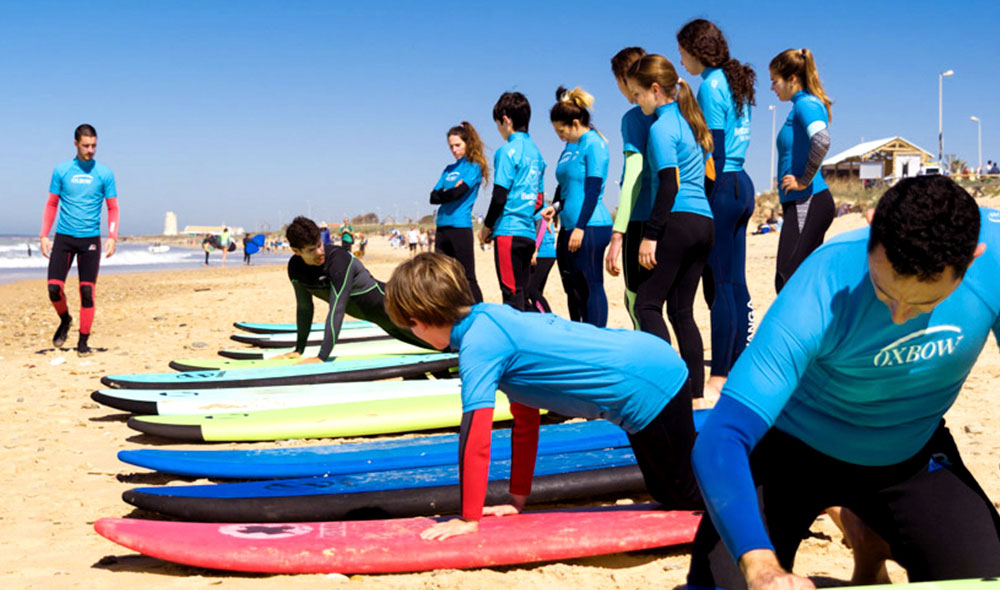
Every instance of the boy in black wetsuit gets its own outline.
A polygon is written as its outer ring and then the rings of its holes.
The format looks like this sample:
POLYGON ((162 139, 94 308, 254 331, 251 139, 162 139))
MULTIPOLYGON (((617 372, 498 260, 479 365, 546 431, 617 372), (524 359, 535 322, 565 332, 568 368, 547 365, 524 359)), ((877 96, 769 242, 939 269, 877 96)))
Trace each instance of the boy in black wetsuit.
POLYGON ((329 311, 325 324, 324 337, 318 357, 307 362, 327 361, 337 340, 345 313, 359 319, 369 321, 379 326, 396 339, 425 348, 432 349, 429 345, 418 338, 408 329, 398 327, 389 319, 384 307, 384 284, 373 277, 359 260, 343 247, 322 243, 320 228, 311 220, 300 215, 286 228, 286 237, 295 255, 288 262, 288 274, 294 288, 297 304, 297 341, 295 351, 285 356, 294 358, 301 355, 305 349, 313 317, 313 296, 329 302, 329 311))

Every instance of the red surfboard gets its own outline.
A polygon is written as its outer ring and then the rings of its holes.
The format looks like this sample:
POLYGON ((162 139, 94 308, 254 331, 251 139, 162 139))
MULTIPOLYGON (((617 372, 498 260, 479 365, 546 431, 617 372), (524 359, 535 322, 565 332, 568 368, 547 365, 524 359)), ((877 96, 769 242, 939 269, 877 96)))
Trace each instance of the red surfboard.
POLYGON ((691 543, 700 519, 700 512, 664 511, 644 505, 528 512, 512 516, 483 518, 477 534, 454 537, 443 541, 420 539, 420 533, 438 520, 425 517, 387 520, 252 524, 197 523, 109 518, 100 519, 94 524, 98 534, 145 555, 192 566, 235 571, 267 573, 379 573, 423 571, 432 569, 485 567, 583 557, 691 543))

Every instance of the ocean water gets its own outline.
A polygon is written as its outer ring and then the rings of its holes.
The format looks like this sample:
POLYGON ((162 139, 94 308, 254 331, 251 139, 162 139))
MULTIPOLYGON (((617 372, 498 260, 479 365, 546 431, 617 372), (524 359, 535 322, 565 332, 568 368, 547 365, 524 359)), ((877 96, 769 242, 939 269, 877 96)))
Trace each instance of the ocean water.
MULTIPOLYGON (((199 248, 192 248, 172 246, 165 252, 152 252, 148 244, 118 243, 114 256, 110 258, 101 257, 100 273, 146 272, 155 271, 200 268, 204 266, 204 252, 199 248)), ((27 279, 46 278, 49 260, 41 255, 38 237, 10 236, 0 236, 0 284, 27 279), (29 244, 31 251, 28 255, 29 244)), ((286 264, 290 255, 286 253, 268 253, 262 252, 252 256, 252 265, 286 264)), ((243 257, 242 247, 227 254, 227 266, 241 266, 243 257)), ((212 252, 209 259, 210 266, 217 267, 221 264, 221 252, 212 252)), ((77 272, 75 267, 70 269, 69 277, 75 277, 77 272)))

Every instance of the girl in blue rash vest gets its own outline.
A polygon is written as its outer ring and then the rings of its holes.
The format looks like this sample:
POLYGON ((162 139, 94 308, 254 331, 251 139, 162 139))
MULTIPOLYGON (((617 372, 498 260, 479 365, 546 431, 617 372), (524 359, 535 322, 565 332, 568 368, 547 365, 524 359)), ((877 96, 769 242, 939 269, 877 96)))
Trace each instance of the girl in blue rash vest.
POLYGON ((704 276, 704 289, 711 308, 711 369, 707 387, 718 394, 733 364, 752 337, 752 304, 746 282, 746 229, 755 206, 755 191, 752 181, 743 168, 746 152, 749 144, 751 106, 755 104, 754 88, 756 75, 750 66, 730 58, 726 39, 716 25, 704 19, 695 19, 683 26, 677 34, 681 63, 690 74, 701 76, 703 80, 698 89, 697 99, 713 138, 713 160, 717 175, 708 195, 714 221, 715 239, 704 276))
POLYGON ((452 127, 447 134, 448 145, 457 162, 446 167, 430 196, 430 204, 439 205, 436 217, 435 251, 452 257, 459 261, 465 270, 473 295, 477 302, 482 302, 483 298, 475 273, 474 239, 472 229, 472 210, 481 184, 489 181, 489 170, 481 139, 471 123, 464 121, 460 125, 452 127))
POLYGON ((499 132, 507 143, 496 150, 494 158, 494 186, 490 205, 480 233, 481 243, 494 239, 494 256, 503 302, 519 310, 525 310, 527 305, 526 289, 530 271, 530 262, 535 250, 534 216, 536 203, 545 191, 543 181, 545 164, 538 149, 528 134, 531 110, 528 100, 520 92, 505 92, 498 100, 493 109, 493 117, 499 132))
POLYGON ((774 57, 769 64, 772 89, 780 100, 793 102, 792 109, 776 138, 778 190, 785 223, 779 239, 775 280, 776 291, 780 291, 802 261, 822 243, 835 214, 834 202, 820 171, 821 166, 830 144, 828 125, 831 118, 831 102, 824 91, 810 49, 789 49, 774 57))
POLYGON ((604 329, 546 314, 523 313, 498 304, 475 304, 458 263, 448 257, 426 253, 398 265, 387 285, 386 310, 396 324, 409 327, 436 348, 458 350, 464 415, 460 426, 459 459, 462 518, 441 522, 421 533, 424 539, 439 539, 476 532, 481 516, 511 514, 520 511, 529 495, 538 441, 540 407, 565 415, 608 419, 626 430, 649 493, 667 509, 699 509, 703 504, 690 471, 690 452, 695 434, 685 365, 669 345, 654 336, 635 331, 604 329), (488 474, 493 409, 497 388, 508 396, 514 420, 511 439, 511 504, 484 508, 488 474))
MULTIPOLYGON (((644 157, 650 128, 655 116, 645 114, 637 105, 624 114, 621 121, 621 132, 625 159, 621 181, 621 191, 609 246, 605 259, 605 266, 609 274, 616 276, 623 272, 625 284, 625 304, 635 329, 640 329, 634 310, 635 297, 639 286, 651 272, 638 264, 638 254, 644 223, 648 221, 652 201, 650 197, 651 175, 648 161, 644 157)), ((611 67, 619 89, 630 103, 635 103, 625 79, 626 73, 634 61, 647 54, 641 47, 628 47, 618 52, 611 60, 611 67)))
POLYGON ((538 311, 544 313, 550 313, 551 309, 543 294, 549 273, 556 260, 555 232, 551 223, 542 216, 541 211, 535 215, 536 228, 536 251, 531 262, 530 274, 527 289, 528 311, 538 311))
POLYGON ((556 133, 566 144, 556 169, 557 186, 553 205, 543 213, 550 220, 555 212, 559 212, 561 228, 557 244, 557 261, 567 298, 570 317, 573 321, 582 321, 600 327, 606 326, 608 314, 607 298, 604 290, 602 260, 611 235, 611 217, 601 199, 608 173, 609 157, 607 143, 597 130, 591 127, 589 107, 593 104, 593 97, 578 87, 570 91, 560 86, 556 93, 557 101, 550 111, 550 118, 556 133))
POLYGON ((662 316, 664 302, 678 341, 678 348, 691 376, 692 394, 695 399, 702 398, 704 386, 703 343, 693 315, 693 303, 698 283, 713 242, 712 214, 704 190, 706 155, 711 153, 713 146, 712 138, 689 86, 679 78, 672 64, 662 55, 647 55, 635 61, 626 75, 628 86, 644 114, 655 114, 656 118, 650 129, 646 153, 653 174, 651 215, 643 230, 643 239, 639 249, 639 264, 653 272, 639 287, 636 297, 635 310, 640 329, 657 335, 670 342, 670 337, 662 316))
POLYGON ((699 587, 803 588, 809 582, 789 574, 800 541, 819 512, 828 506, 845 505, 887 542, 893 559, 907 570, 909 582, 1000 576, 1000 515, 966 467, 943 420, 991 334, 1000 339, 1000 212, 978 208, 970 194, 942 175, 900 180, 879 200, 870 227, 842 234, 815 251, 801 266, 767 312, 750 346, 734 367, 720 399, 700 433, 692 458, 711 518, 703 520, 696 538, 688 584, 699 587))

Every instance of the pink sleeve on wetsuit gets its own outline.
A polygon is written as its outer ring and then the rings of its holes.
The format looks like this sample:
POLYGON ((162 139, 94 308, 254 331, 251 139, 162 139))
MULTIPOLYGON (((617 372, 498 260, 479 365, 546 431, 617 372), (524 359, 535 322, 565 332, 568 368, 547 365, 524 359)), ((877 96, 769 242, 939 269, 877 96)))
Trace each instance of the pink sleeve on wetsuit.
POLYGON ((41 237, 47 237, 51 229, 57 215, 60 196, 53 193, 49 193, 49 197, 43 210, 43 219, 40 234, 41 237))
POLYGON ((529 407, 516 402, 510 402, 510 408, 514 421, 511 438, 512 452, 512 458, 510 480, 510 493, 526 496, 530 494, 537 453, 540 423, 540 414, 538 409, 529 407))
POLYGON ((119 210, 117 197, 107 199, 109 236, 109 238, 117 240, 119 225, 119 210))

